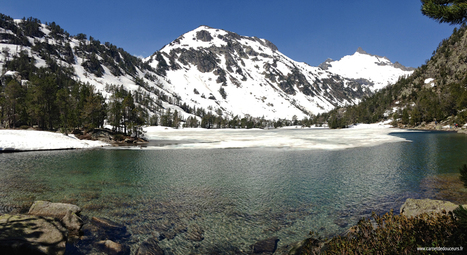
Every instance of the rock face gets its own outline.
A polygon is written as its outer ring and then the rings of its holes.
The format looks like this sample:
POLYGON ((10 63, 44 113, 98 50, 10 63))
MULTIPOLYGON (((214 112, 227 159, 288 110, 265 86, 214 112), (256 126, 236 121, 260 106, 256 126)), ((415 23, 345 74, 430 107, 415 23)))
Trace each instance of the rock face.
POLYGON ((29 215, 9 215, 8 214, 0 216, 0 254, 64 254, 66 245, 67 236, 67 232, 65 228, 63 228, 60 222, 52 218, 29 215))
MULTIPOLYGON (((409 198, 400 208, 400 213, 408 217, 415 216, 425 213, 432 213, 430 212, 439 213, 444 210, 447 212, 452 211, 459 206, 451 202, 439 200, 423 199, 413 199, 409 198)), ((462 206, 467 207, 467 204, 462 206)))

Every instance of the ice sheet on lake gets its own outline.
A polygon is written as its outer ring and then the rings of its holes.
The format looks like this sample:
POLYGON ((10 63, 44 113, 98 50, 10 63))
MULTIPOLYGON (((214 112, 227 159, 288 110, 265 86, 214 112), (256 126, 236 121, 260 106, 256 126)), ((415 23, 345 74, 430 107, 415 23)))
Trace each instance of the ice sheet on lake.
POLYGON ((391 132, 404 132, 404 130, 387 128, 386 126, 370 125, 362 125, 354 128, 336 130, 326 129, 311 129, 307 128, 262 130, 258 129, 249 130, 231 129, 219 129, 215 130, 197 129, 175 129, 156 127, 146 127, 146 137, 152 140, 159 140, 180 141, 180 143, 171 144, 167 144, 163 146, 148 146, 147 149, 200 149, 255 148, 253 147, 268 148, 303 149, 314 149, 335 150, 359 147, 374 146, 387 143, 408 141, 402 138, 390 135, 391 132))

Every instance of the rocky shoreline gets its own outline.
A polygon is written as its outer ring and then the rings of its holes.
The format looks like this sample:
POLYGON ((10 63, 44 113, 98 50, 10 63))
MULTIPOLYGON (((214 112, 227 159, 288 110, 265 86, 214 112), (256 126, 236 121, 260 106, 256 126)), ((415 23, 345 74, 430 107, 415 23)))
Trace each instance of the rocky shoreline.
MULTIPOLYGON (((81 215, 81 208, 75 205, 67 203, 54 203, 46 201, 35 201, 27 213, 7 214, 0 214, 0 254, 55 254, 59 255, 68 254, 100 254, 123 255, 131 254, 144 255, 162 255, 166 254, 159 245, 160 237, 151 237, 141 242, 132 251, 129 245, 135 242, 126 226, 105 218, 91 217, 91 218, 81 215)), ((235 254, 273 254, 277 249, 278 237, 273 237, 261 240, 250 246, 250 251, 244 252, 234 248, 235 254)), ((195 241, 200 241, 204 239, 202 229, 188 229, 190 238, 195 241)))
MULTIPOLYGON (((437 213, 452 213, 459 205, 451 202, 442 200, 426 199, 416 199, 408 198, 405 202, 401 207, 399 211, 400 215, 403 215, 407 217, 414 217, 426 213, 426 214, 437 213)), ((327 249, 327 245, 330 240, 323 241, 312 236, 311 237, 296 244, 292 247, 288 254, 291 255, 296 255, 309 254, 311 249, 312 254, 320 254, 327 249)), ((346 235, 350 232, 355 231, 355 227, 351 227, 347 233, 343 233, 346 235)), ((462 207, 467 208, 467 204, 463 204, 462 207)))
POLYGON ((0 254, 7 254, 88 254, 95 250, 111 254, 129 254, 129 248, 125 245, 119 243, 129 237, 125 226, 108 220, 94 217, 90 219, 82 218, 80 214, 81 208, 73 204, 61 203, 53 203, 46 201, 36 201, 30 208, 27 214, 6 214, 0 215, 0 254))
POLYGON ((114 132, 108 129, 94 129, 94 130, 84 133, 80 131, 75 132, 78 139, 82 140, 86 139, 87 140, 98 140, 112 145, 113 146, 120 146, 143 145, 149 143, 146 139, 139 137, 134 137, 120 133, 114 132))
MULTIPOLYGON (((105 218, 81 216, 81 208, 73 204, 61 203, 53 203, 46 201, 35 201, 27 213, 19 214, 6 214, 0 215, 0 254, 90 254, 94 253, 109 254, 134 254, 141 255, 145 254, 158 255, 166 254, 159 245, 159 238, 151 237, 141 242, 131 250, 129 245, 136 241, 131 240, 131 235, 126 226, 105 218)), ((311 245, 317 254, 326 249, 326 242, 310 238, 289 246, 278 249, 277 245, 279 240, 276 236, 251 244, 249 251, 237 251, 232 254, 301 254, 303 247, 311 245)), ((447 201, 427 199, 414 199, 408 198, 400 209, 400 214, 409 217, 432 212, 453 211, 458 205, 447 201)), ((202 230, 190 233, 197 240, 203 240, 202 230)))
POLYGON ((450 122, 446 121, 440 123, 433 121, 431 122, 423 122, 416 126, 413 126, 405 125, 401 123, 397 123, 396 128, 412 130, 417 130, 436 131, 455 132, 460 133, 467 134, 467 130, 465 126, 457 126, 454 124, 451 125, 450 122))

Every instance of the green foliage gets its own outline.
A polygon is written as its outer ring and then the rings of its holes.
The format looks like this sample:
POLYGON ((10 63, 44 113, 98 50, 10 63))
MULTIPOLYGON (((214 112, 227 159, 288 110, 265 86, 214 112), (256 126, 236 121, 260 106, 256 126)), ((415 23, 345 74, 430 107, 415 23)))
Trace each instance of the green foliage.
POLYGON ((465 23, 467 20, 467 1, 463 0, 422 0, 422 7, 421 9, 423 14, 442 23, 459 24, 465 23))
MULTIPOLYGON (((327 254, 414 254, 419 252, 417 247, 457 247, 464 246, 467 240, 465 234, 466 229, 462 226, 460 221, 451 214, 442 213, 434 214, 423 214, 410 218, 403 215, 395 215, 392 211, 380 217, 373 212, 372 219, 364 219, 360 220, 357 226, 353 227, 348 235, 335 237, 327 244, 327 248, 324 253, 327 254)), ((437 254, 437 250, 432 253, 437 254)))
POLYGON ((462 232, 459 234, 461 235, 460 238, 465 239, 467 239, 467 210, 461 205, 453 211, 455 215, 457 218, 458 224, 462 230, 466 230, 462 232))
POLYGON ((466 187, 467 189, 467 164, 465 164, 459 169, 460 175, 460 180, 464 183, 464 187, 466 187))

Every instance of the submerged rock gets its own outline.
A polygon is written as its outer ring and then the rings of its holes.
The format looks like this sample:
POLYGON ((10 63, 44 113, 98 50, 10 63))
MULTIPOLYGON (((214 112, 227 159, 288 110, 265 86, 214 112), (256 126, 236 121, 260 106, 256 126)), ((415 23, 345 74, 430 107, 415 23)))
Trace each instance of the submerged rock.
POLYGON ((67 232, 58 220, 52 218, 30 215, 9 215, 8 214, 0 216, 0 254, 64 254, 66 246, 67 232))
POLYGON ((279 240, 277 237, 273 237, 268 239, 260 241, 251 246, 253 251, 253 254, 272 254, 276 251, 277 247, 277 244, 279 240))
POLYGON ((153 238, 150 238, 148 239, 142 243, 136 252, 136 255, 164 255, 164 251, 159 246, 157 241, 153 238))
POLYGON ((203 240, 204 240, 204 235, 203 237, 204 231, 201 227, 197 226, 199 225, 194 224, 188 228, 187 239, 193 241, 199 242, 203 240))
POLYGON ((344 219, 342 218, 337 218, 339 219, 335 219, 334 222, 337 225, 342 228, 344 228, 348 226, 348 222, 344 219))
MULTIPOLYGON (((413 199, 409 198, 400 208, 400 214, 408 217, 415 216, 425 213, 440 213, 444 210, 447 212, 451 212, 459 206, 449 201, 438 200, 426 199, 413 199)), ((467 208, 467 205, 462 205, 466 208, 467 208)))
POLYGON ((117 223, 108 219, 102 218, 92 217, 90 224, 87 224, 86 230, 93 232, 93 234, 98 236, 102 239, 108 239, 116 241, 124 239, 129 238, 130 234, 128 233, 125 225, 117 223))
POLYGON ((99 241, 97 244, 100 250, 104 251, 106 254, 113 255, 120 255, 129 254, 129 249, 127 246, 114 242, 110 240, 105 240, 103 241, 99 241))
POLYGON ((309 238, 294 244, 288 253, 290 255, 311 254, 320 254, 324 247, 326 243, 318 239, 311 237, 309 238))

